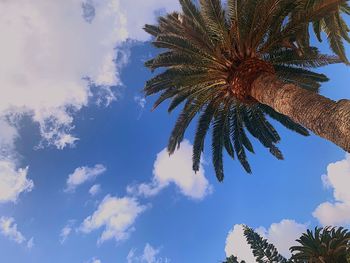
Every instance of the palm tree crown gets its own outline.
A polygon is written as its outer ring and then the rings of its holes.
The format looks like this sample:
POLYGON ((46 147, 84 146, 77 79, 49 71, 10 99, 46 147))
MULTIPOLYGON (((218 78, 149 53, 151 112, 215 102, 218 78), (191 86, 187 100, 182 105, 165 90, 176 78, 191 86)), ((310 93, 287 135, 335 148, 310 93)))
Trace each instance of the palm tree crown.
POLYGON ((212 125, 212 149, 213 163, 218 180, 222 181, 224 177, 223 168, 223 149, 233 158, 237 158, 247 172, 252 173, 247 159, 246 150, 255 153, 247 131, 258 140, 278 159, 283 159, 283 155, 276 145, 280 140, 280 136, 267 119, 267 115, 276 120, 289 129, 305 136, 309 135, 308 130, 296 123, 290 118, 277 112, 273 108, 260 103, 250 96, 251 83, 262 73, 275 74, 282 82, 295 84, 303 88, 317 93, 321 83, 328 80, 327 76, 311 71, 310 69, 346 60, 342 39, 349 40, 347 34, 348 30, 339 12, 350 13, 346 1, 334 0, 227 0, 227 8, 223 8, 221 0, 200 0, 198 5, 189 0, 180 0, 182 12, 169 14, 159 18, 157 25, 146 25, 145 30, 155 37, 153 44, 162 51, 158 56, 146 62, 146 66, 153 70, 160 68, 166 69, 147 82, 144 90, 146 95, 161 93, 155 104, 154 108, 166 100, 171 100, 168 112, 174 111, 180 104, 184 105, 169 139, 168 150, 171 155, 184 139, 184 134, 191 121, 199 114, 193 148, 193 170, 198 171, 206 134, 212 125), (321 31, 327 32, 330 45, 335 53, 334 56, 321 54, 316 47, 310 46, 309 25, 312 21, 317 35, 321 39, 321 31))
POLYGON ((292 258, 299 261, 304 262, 304 261, 312 263, 324 263, 328 262, 347 263, 348 261, 349 248, 350 236, 350 231, 341 227, 337 228, 333 227, 320 228, 316 227, 314 232, 309 230, 300 237, 297 241, 301 245, 291 247, 290 251, 294 254, 292 258))

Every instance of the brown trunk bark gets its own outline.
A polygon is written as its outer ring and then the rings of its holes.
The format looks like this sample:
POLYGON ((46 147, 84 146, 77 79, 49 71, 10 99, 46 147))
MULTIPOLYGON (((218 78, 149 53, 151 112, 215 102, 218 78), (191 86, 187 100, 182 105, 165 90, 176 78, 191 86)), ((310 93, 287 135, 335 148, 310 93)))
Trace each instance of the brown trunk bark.
POLYGON ((263 74, 254 81, 251 87, 251 96, 261 103, 270 106, 276 111, 289 117, 296 122, 302 125, 318 135, 336 144, 348 152, 350 152, 350 100, 340 100, 337 102, 310 91, 308 91, 295 85, 283 83, 274 76, 270 74, 263 74))

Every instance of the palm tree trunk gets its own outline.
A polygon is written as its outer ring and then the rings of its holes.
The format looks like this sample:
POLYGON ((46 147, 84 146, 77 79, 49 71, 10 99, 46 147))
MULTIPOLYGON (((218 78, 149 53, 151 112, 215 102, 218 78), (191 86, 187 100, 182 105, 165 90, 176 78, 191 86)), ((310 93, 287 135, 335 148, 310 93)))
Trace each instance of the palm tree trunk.
POLYGON ((276 111, 289 117, 296 122, 302 125, 318 135, 336 144, 348 152, 350 152, 350 100, 340 100, 337 102, 310 91, 304 89, 292 84, 287 84, 279 80, 274 76, 270 74, 263 74, 254 81, 251 87, 251 96, 261 103, 270 106, 276 111))

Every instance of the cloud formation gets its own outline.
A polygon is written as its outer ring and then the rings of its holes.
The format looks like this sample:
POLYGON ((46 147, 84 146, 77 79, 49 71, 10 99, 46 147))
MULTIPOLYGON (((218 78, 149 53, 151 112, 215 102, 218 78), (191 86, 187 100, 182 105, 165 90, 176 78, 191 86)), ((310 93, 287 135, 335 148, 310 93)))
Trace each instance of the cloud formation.
POLYGON ((143 254, 138 256, 135 249, 130 250, 127 257, 127 263, 166 263, 170 262, 170 260, 166 258, 157 257, 159 256, 160 250, 159 248, 155 248, 151 246, 151 245, 147 243, 143 251, 143 254))
POLYGON ((27 247, 28 249, 32 249, 34 247, 35 243, 34 244, 34 239, 32 236, 32 239, 31 237, 27 243, 27 247))
POLYGON ((101 189, 101 186, 98 184, 96 184, 92 186, 89 190, 90 195, 93 196, 98 195, 96 194, 100 193, 101 189))
MULTIPOLYGON (((297 244, 295 240, 298 239, 307 228, 306 224, 301 224, 291 220, 285 219, 278 223, 274 223, 267 229, 263 227, 258 227, 255 231, 260 234, 263 238, 267 239, 269 243, 271 243, 276 247, 280 254, 287 258, 291 256, 289 249, 292 246, 297 244)), ((233 255, 237 256, 240 260, 244 260, 248 263, 256 263, 255 259, 252 252, 249 244, 248 244, 244 235, 243 225, 238 225, 237 223, 229 233, 226 240, 225 252, 227 257, 233 255)))
POLYGON ((243 225, 236 224, 233 228, 228 234, 227 239, 226 237, 225 252, 227 257, 229 257, 233 255, 237 256, 240 260, 244 260, 248 263, 254 263, 256 262, 252 252, 249 245, 246 241, 245 237, 244 236, 244 230, 243 225))
POLYGON ((67 239, 72 232, 73 231, 73 227, 75 223, 75 220, 69 220, 67 224, 61 229, 60 236, 60 243, 63 244, 67 239))
MULTIPOLYGON (((59 149, 76 144, 78 137, 74 132, 74 116, 80 110, 95 101, 100 105, 108 105, 118 97, 118 86, 122 85, 120 78, 120 70, 128 61, 129 53, 124 44, 129 39, 141 41, 147 40, 149 36, 141 29, 145 23, 151 23, 155 21, 155 12, 160 9, 167 10, 174 10, 178 5, 177 1, 165 0, 161 2, 154 0, 141 1, 137 0, 66 0, 63 5, 60 1, 37 0, 29 2, 24 0, 13 0, 9 1, 0 1, 0 31, 5 36, 0 43, 0 113, 0 160, 11 161, 15 171, 20 165, 14 143, 18 136, 17 125, 21 120, 23 116, 28 116, 39 128, 41 139, 38 143, 38 147, 53 146, 59 149)), ((6 184, 1 177, 0 184, 6 184)))
POLYGON ((98 176, 102 174, 107 170, 106 167, 100 164, 97 164, 93 167, 84 166, 76 168, 74 172, 68 176, 68 178, 66 183, 67 185, 65 191, 68 192, 74 192, 77 187, 85 182, 94 180, 98 176))
POLYGON ((0 157, 5 157, 6 155, 8 159, 9 158, 9 154, 13 153, 15 146, 15 141, 18 137, 18 134, 17 129, 9 119, 0 116, 0 157))
POLYGON ((16 128, 10 120, 6 118, 2 118, 0 114, 0 203, 12 202, 16 202, 20 194, 24 192, 29 192, 33 190, 34 185, 33 181, 27 178, 28 172, 28 167, 22 168, 17 168, 16 161, 17 154, 15 152, 15 141, 18 137, 18 133, 16 128))
POLYGON ((334 202, 326 202, 322 203, 317 207, 313 213, 313 216, 317 218, 322 225, 346 225, 350 224, 350 193, 349 189, 350 181, 350 154, 346 154, 345 159, 334 163, 329 164, 327 168, 327 174, 322 176, 322 180, 325 187, 333 190, 334 202))
POLYGON ((202 162, 199 170, 196 174, 192 169, 192 146, 188 140, 184 140, 181 144, 181 146, 174 154, 170 156, 166 148, 157 154, 153 169, 153 177, 151 183, 142 183, 137 185, 129 186, 127 188, 128 193, 141 196, 149 197, 157 195, 160 191, 171 184, 175 184, 182 194, 193 199, 201 200, 212 191, 212 188, 205 176, 205 173, 202 162))
MULTIPOLYGON (((16 242, 17 244, 21 244, 26 242, 26 239, 22 233, 17 229, 17 225, 15 222, 14 218, 2 216, 0 219, 0 233, 5 237, 12 241, 16 242)), ((33 247, 34 243, 32 237, 27 243, 26 245, 29 249, 33 247)))
POLYGON ((257 229, 257 232, 265 238, 271 243, 275 245, 280 254, 287 258, 291 258, 291 254, 289 250, 290 247, 299 244, 295 241, 307 230, 307 225, 298 223, 294 220, 285 219, 278 223, 272 223, 268 230, 262 227, 257 229))
POLYGON ((0 160, 0 203, 12 202, 16 202, 20 194, 24 192, 29 192, 33 190, 34 185, 33 181, 27 178, 28 171, 28 167, 16 169, 15 164, 10 160, 0 160))
POLYGON ((146 206, 140 205, 136 199, 126 197, 120 198, 107 195, 99 205, 96 211, 92 215, 87 217, 83 222, 79 228, 81 232, 85 233, 89 233, 100 228, 104 229, 98 241, 99 244, 107 240, 114 238, 117 242, 127 239, 130 235, 130 233, 134 230, 133 225, 136 219, 140 214, 146 210, 146 206))
POLYGON ((39 124, 42 137, 46 143, 61 148, 74 143, 77 139, 70 133, 73 127, 73 114, 88 104, 89 99, 93 93, 84 77, 90 78, 93 83, 106 91, 104 95, 112 101, 115 97, 111 87, 121 84, 114 59, 117 59, 114 49, 118 43, 125 40, 127 36, 123 32, 123 24, 115 10, 110 8, 110 1, 101 1, 96 10, 96 15, 94 23, 89 24, 82 18, 82 8, 79 0, 70 0, 64 5, 54 1, 39 0, 32 3, 20 0, 0 2, 0 30, 7 36, 0 44, 0 54, 2 58, 0 65, 1 72, 0 81, 0 90, 2 95, 0 99, 0 115, 6 115, 10 113, 24 113, 32 117, 33 121, 39 124))
POLYGON ((89 263, 102 263, 102 261, 101 260, 97 258, 94 258, 90 260, 89 263))

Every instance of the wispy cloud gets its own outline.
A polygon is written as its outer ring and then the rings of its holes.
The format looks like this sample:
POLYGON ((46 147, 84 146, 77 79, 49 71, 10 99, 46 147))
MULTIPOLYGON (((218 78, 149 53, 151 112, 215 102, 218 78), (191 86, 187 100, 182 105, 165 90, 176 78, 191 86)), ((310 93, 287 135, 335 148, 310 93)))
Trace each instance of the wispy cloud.
POLYGON ((28 249, 32 249, 34 247, 35 243, 34 244, 34 239, 32 236, 32 239, 31 237, 27 243, 27 247, 28 249))
POLYGON ((67 185, 65 191, 68 192, 74 192, 77 187, 84 183, 88 181, 93 181, 98 176, 102 174, 107 170, 106 167, 101 164, 97 164, 93 167, 84 166, 76 168, 74 172, 68 176, 67 182, 66 183, 67 185))
POLYGON ((101 186, 98 184, 96 184, 92 186, 89 190, 90 195, 93 196, 98 195, 96 194, 100 193, 101 189, 101 186))
POLYGON ((147 243, 144 248, 143 253, 142 255, 136 255, 136 249, 133 249, 129 251, 127 258, 127 263, 168 263, 171 261, 167 258, 162 258, 158 256, 160 252, 160 250, 161 249, 152 247, 151 245, 147 243))
POLYGON ((28 171, 28 167, 16 169, 14 161, 8 160, 0 160, 0 203, 11 202, 16 202, 20 194, 24 192, 29 192, 33 190, 34 185, 33 181, 27 178, 28 171))
POLYGON ((140 109, 139 112, 138 119, 140 119, 142 115, 147 102, 145 97, 137 96, 135 96, 134 99, 135 103, 136 102, 140 109))
POLYGON ((68 238, 71 234, 72 233, 75 222, 75 220, 69 220, 65 226, 61 229, 60 236, 60 243, 63 244, 68 238))
POLYGON ((146 105, 146 98, 144 97, 139 96, 135 96, 134 99, 134 100, 141 109, 144 109, 146 105))
POLYGON ((22 168, 17 168, 17 154, 15 150, 15 142, 19 136, 17 129, 15 125, 11 119, 15 119, 15 116, 6 118, 2 117, 0 112, 0 203, 12 202, 16 202, 20 194, 24 192, 29 192, 33 190, 34 184, 32 180, 28 179, 28 167, 22 168))
MULTIPOLYGON (((18 230, 17 225, 14 219, 15 218, 2 216, 0 219, 0 233, 4 236, 8 238, 8 239, 17 243, 17 244, 21 244, 26 242, 27 240, 23 234, 18 230)), ((26 244, 27 248, 31 249, 33 247, 34 243, 33 238, 31 238, 26 244)))

